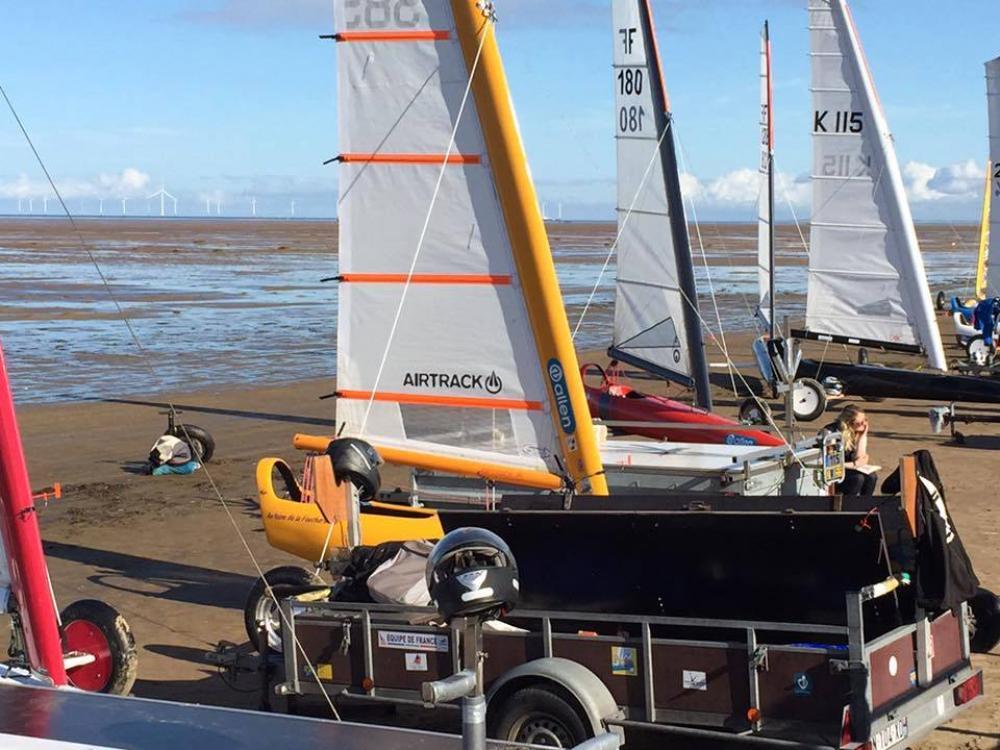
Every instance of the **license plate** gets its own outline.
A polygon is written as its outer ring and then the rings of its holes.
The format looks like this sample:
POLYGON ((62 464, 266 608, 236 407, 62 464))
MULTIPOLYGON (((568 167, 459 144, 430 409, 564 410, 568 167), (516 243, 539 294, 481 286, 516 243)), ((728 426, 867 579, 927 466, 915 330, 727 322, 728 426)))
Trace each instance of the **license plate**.
POLYGON ((887 750, 906 739, 908 735, 908 720, 905 716, 904 718, 894 721, 884 728, 875 733, 873 737, 874 750, 887 750))

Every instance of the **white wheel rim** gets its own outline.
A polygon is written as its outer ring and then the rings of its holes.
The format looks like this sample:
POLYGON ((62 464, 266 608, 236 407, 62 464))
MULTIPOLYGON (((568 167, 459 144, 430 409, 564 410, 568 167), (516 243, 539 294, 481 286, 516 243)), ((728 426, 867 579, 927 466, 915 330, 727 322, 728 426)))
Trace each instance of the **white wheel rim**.
POLYGON ((971 360, 976 364, 980 365, 985 364, 987 356, 987 351, 985 343, 980 338, 970 343, 969 348, 969 355, 971 360))
POLYGON ((820 402, 819 396, 814 389, 809 386, 800 384, 796 389, 795 410, 797 415, 805 415, 812 414, 818 407, 820 402))

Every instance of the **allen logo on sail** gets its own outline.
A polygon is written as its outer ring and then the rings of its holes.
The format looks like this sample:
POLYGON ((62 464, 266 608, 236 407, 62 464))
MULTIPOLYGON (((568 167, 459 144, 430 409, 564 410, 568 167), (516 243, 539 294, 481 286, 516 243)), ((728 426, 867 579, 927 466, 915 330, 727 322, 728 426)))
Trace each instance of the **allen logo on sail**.
POLYGON ((438 389, 469 390, 482 390, 491 395, 496 395, 503 389, 502 378, 493 370, 489 375, 466 373, 440 373, 411 372, 405 374, 403 380, 403 387, 438 389))
POLYGON ((576 428, 575 417, 572 410, 569 393, 565 380, 565 375, 563 367, 557 359, 553 358, 547 363, 547 370, 553 392, 554 402, 561 427, 566 434, 572 436, 576 428))

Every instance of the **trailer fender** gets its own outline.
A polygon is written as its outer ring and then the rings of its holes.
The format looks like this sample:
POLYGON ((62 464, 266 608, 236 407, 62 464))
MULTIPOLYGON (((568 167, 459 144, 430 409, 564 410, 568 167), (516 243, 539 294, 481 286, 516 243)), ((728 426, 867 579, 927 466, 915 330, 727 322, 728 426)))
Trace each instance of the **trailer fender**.
POLYGON ((573 698, 590 728, 596 736, 609 731, 621 735, 621 727, 609 727, 605 722, 625 718, 607 687, 593 672, 577 662, 558 657, 547 657, 525 663, 508 671, 493 683, 487 695, 488 707, 499 703, 519 689, 528 686, 544 687, 548 684, 559 688, 573 698))

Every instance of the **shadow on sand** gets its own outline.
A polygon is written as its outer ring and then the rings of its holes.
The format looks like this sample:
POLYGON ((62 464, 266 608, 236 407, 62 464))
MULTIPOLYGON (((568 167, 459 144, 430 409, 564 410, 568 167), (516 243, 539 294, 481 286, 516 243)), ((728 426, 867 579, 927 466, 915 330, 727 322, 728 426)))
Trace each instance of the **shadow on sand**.
POLYGON ((247 593, 255 582, 253 577, 179 563, 147 558, 47 540, 44 544, 46 555, 91 566, 97 569, 95 574, 88 576, 88 581, 116 590, 136 595, 223 608, 242 610, 247 593))

